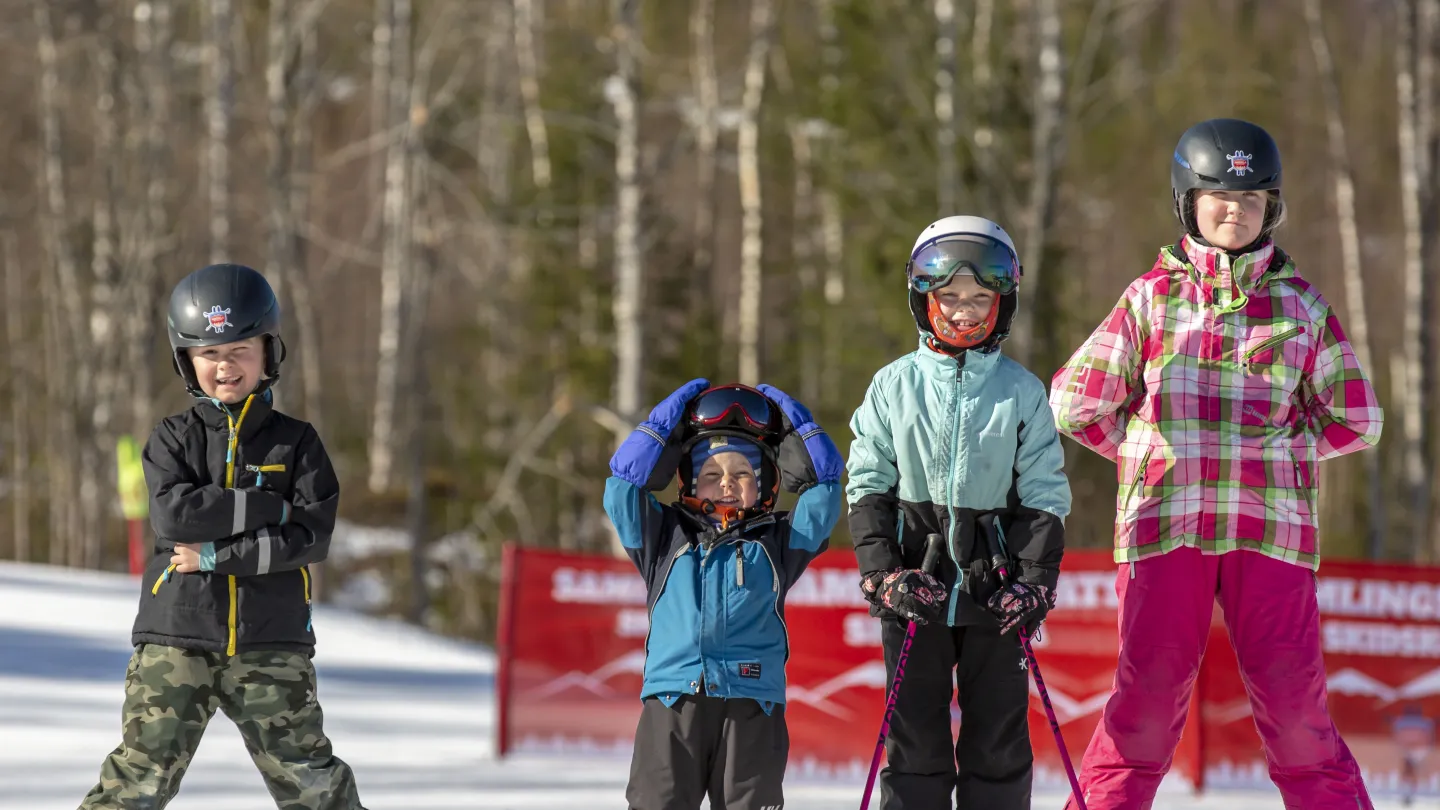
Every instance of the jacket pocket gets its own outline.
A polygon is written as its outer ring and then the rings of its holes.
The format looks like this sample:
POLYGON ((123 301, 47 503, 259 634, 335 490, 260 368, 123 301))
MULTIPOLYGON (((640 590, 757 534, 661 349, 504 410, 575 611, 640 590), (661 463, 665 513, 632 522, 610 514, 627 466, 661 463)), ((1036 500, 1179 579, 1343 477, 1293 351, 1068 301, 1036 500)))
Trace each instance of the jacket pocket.
POLYGON ((1313 522, 1315 518, 1315 509, 1313 489, 1313 482, 1307 465, 1303 464, 1295 454, 1293 448, 1287 448, 1287 454, 1290 460, 1295 474, 1296 487, 1309 514, 1313 522))
POLYGON ((1244 348, 1240 358, 1240 364, 1247 375, 1255 373, 1256 369, 1271 365, 1275 362, 1275 350, 1286 342, 1302 335, 1305 331, 1303 326, 1296 326, 1271 336, 1252 346, 1248 346, 1244 348))
POLYGON ((1122 506, 1130 501, 1138 491, 1143 491, 1146 472, 1155 448, 1149 447, 1146 451, 1132 474, 1120 500, 1122 506))
POLYGON ((270 483, 269 490, 288 495, 288 484, 284 475, 287 471, 287 466, 282 463, 279 464, 248 465, 243 466, 246 471, 255 475, 255 488, 266 489, 267 479, 270 483))

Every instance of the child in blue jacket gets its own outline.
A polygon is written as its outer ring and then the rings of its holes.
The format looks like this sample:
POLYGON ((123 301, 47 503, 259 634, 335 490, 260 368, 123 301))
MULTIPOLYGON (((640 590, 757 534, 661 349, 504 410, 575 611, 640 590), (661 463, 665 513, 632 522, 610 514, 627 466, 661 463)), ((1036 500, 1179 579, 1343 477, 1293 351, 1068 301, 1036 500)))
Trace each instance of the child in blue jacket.
POLYGON ((789 646, 784 616, 785 595, 813 559, 824 550, 840 512, 843 457, 804 407, 774 387, 720 386, 696 378, 670 395, 634 430, 613 456, 603 503, 626 550, 646 581, 650 619, 639 722, 626 798, 632 810, 697 810, 706 794, 714 810, 761 810, 783 807, 782 785, 789 745, 784 709, 789 646), (793 513, 773 512, 780 484, 800 494, 793 513), (666 489, 678 470, 681 500, 670 506, 661 505, 651 492, 666 489))

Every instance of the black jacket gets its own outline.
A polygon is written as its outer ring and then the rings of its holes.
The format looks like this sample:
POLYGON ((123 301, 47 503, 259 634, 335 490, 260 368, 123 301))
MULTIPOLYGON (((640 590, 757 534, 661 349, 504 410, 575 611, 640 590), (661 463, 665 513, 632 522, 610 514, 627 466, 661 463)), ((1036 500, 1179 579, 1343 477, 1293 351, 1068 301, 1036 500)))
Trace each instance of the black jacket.
POLYGON ((233 654, 251 650, 292 650, 313 654, 315 639, 310 623, 309 564, 325 560, 338 509, 339 486, 326 450, 311 425, 271 409, 269 393, 250 398, 248 410, 236 405, 227 411, 210 399, 200 401, 186 412, 162 420, 147 443, 141 458, 150 495, 150 516, 157 537, 153 555, 142 578, 140 604, 132 635, 132 644, 150 643, 233 654), (175 543, 215 543, 214 571, 182 574, 168 570, 175 543), (289 502, 288 520, 281 525, 289 502))

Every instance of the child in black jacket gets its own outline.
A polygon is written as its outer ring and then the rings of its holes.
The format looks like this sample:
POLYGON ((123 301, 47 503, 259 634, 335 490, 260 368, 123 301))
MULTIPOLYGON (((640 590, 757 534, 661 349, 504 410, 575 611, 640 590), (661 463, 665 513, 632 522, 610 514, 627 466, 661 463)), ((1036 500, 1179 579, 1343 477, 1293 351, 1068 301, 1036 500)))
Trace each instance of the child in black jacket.
POLYGON ((157 542, 145 574, 132 639, 135 649, 127 671, 122 743, 103 761, 100 780, 81 803, 81 809, 163 807, 175 795, 210 718, 218 708, 235 722, 272 796, 281 810, 352 810, 361 806, 351 767, 333 755, 316 697, 308 565, 325 559, 338 508, 339 485, 324 447, 311 425, 273 410, 268 389, 277 377, 284 350, 279 337, 280 309, 270 285, 257 271, 238 265, 212 265, 189 275, 172 292, 168 323, 175 367, 198 402, 186 412, 162 420, 142 453, 157 542))

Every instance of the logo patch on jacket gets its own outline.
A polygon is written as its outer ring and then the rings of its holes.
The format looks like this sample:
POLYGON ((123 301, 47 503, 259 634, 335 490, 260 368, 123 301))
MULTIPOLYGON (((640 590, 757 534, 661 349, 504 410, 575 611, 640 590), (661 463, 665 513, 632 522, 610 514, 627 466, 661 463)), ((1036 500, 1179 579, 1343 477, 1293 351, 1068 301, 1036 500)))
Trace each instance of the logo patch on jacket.
POLYGON ((761 665, 758 663, 742 663, 738 665, 739 667, 739 673, 740 677, 757 679, 761 677, 761 665))

